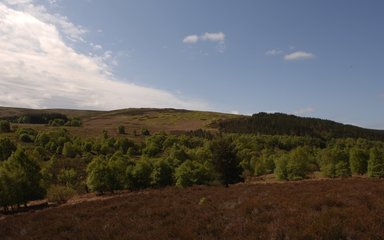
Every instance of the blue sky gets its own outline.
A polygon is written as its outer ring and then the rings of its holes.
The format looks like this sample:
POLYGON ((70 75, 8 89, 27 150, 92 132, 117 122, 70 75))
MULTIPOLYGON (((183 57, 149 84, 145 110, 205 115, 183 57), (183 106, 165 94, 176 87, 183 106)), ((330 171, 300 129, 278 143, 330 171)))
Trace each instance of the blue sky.
POLYGON ((384 12, 384 2, 379 0, 362 1, 346 0, 333 1, 295 0, 290 1, 276 0, 261 1, 249 0, 236 1, 222 0, 107 0, 0 0, 0 105, 39 108, 71 108, 110 109, 130 107, 169 107, 249 114, 257 112, 284 112, 298 115, 324 118, 371 128, 384 128, 384 12))

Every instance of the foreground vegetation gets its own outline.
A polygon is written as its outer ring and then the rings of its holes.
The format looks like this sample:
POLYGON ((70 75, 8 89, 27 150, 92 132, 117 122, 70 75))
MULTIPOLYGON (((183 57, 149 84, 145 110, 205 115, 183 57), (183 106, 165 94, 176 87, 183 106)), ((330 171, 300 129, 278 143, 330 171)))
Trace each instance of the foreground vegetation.
MULTIPOLYGON (((208 185, 222 184, 226 186, 263 175, 274 174, 279 180, 298 180, 305 179, 314 172, 320 171, 325 178, 348 177, 354 174, 380 178, 384 176, 384 142, 360 138, 342 138, 311 136, 298 136, 294 131, 292 135, 271 135, 228 133, 200 129, 178 132, 177 136, 171 132, 152 132, 146 128, 132 130, 121 124, 116 125, 113 131, 99 129, 98 137, 76 136, 73 129, 81 128, 84 120, 79 117, 68 117, 64 114, 44 112, 12 117, 0 121, 0 204, 5 212, 11 211, 31 201, 47 197, 50 201, 64 202, 75 194, 94 192, 101 194, 108 192, 112 193, 119 190, 137 190, 149 188, 161 188, 174 185, 184 187, 203 184, 208 185)), ((202 114, 180 111, 190 117, 202 114)), ((225 123, 244 121, 240 119, 226 119, 225 123)), ((134 111, 129 113, 137 116, 141 112, 134 111)), ((270 125, 273 130, 277 126, 270 125)))
POLYGON ((382 180, 362 178, 350 178, 339 180, 305 181, 278 184, 237 184, 228 188, 218 187, 197 186, 185 189, 171 187, 160 190, 149 190, 106 197, 66 205, 26 214, 9 216, 4 220, 0 220, 0 236, 11 239, 53 239, 90 239, 282 239, 381 239, 384 235, 384 184, 382 180))
POLYGON ((384 144, 381 131, 364 129, 316 119, 306 119, 280 114, 260 114, 249 117, 237 117, 232 115, 169 109, 135 109, 104 112, 8 109, 0 112, 0 179, 0 205, 5 218, 0 216, 0 235, 13 239, 70 239, 245 239, 378 239, 384 235, 383 228, 384 211, 383 207, 384 185, 380 178, 384 177, 384 144), (49 206, 46 201, 37 206, 35 200, 46 199, 51 203, 61 204, 70 202, 57 208, 52 208, 19 216, 13 214, 26 210, 49 206), (272 177, 285 184, 252 184, 261 179, 268 179, 272 177), (319 173, 326 180, 319 181, 319 173))

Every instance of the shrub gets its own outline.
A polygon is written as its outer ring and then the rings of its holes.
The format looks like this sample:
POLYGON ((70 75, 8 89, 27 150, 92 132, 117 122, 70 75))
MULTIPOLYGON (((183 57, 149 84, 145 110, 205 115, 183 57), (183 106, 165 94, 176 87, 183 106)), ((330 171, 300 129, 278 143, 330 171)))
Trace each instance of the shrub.
POLYGON ((66 142, 63 147, 62 152, 63 155, 67 157, 73 158, 75 157, 77 153, 76 149, 72 143, 68 142, 66 142))
POLYGON ((3 138, 1 139, 0 140, 0 161, 2 161, 6 160, 11 156, 12 152, 16 151, 16 147, 14 143, 8 138, 3 138))
POLYGON ((47 196, 46 196, 49 202, 64 203, 65 203, 75 195, 75 190, 74 190, 71 188, 65 186, 57 185, 52 185, 47 191, 47 196))
POLYGON ((73 188, 76 183, 77 179, 77 174, 75 169, 71 168, 69 169, 61 169, 57 177, 60 183, 61 183, 65 186, 69 188, 73 188))
POLYGON ((0 120, 0 132, 7 133, 5 132, 10 132, 11 130, 9 121, 4 120, 0 120))
POLYGON ((149 136, 150 134, 149 130, 144 128, 144 129, 141 130, 141 135, 144 136, 149 136))
POLYGON ((35 136, 31 135, 24 133, 23 133, 19 135, 20 142, 21 141, 25 143, 35 142, 34 141, 34 137, 35 136))

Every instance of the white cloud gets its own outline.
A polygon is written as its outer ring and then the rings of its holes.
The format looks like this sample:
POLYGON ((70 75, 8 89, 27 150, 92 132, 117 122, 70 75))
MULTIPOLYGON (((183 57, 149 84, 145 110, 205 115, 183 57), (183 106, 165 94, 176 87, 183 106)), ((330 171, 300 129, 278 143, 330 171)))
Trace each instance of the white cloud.
POLYGON ((209 33, 207 32, 203 34, 200 38, 200 39, 205 41, 220 42, 224 42, 225 40, 225 34, 221 32, 215 33, 209 33))
POLYGON ((0 3, 0 105, 7 106, 41 108, 73 108, 96 109, 113 109, 131 107, 168 107, 198 109, 208 109, 207 104, 199 101, 182 99, 168 92, 153 88, 140 86, 136 84, 118 81, 111 72, 109 61, 113 60, 111 51, 104 51, 102 56, 94 55, 90 56, 77 52, 65 43, 64 38, 82 39, 85 30, 73 24, 65 17, 48 13, 44 7, 34 5, 31 1, 23 0, 7 0, 8 4, 0 3))
POLYGON ((199 37, 196 35, 188 35, 190 36, 186 36, 183 40, 183 43, 191 44, 196 43, 199 41, 199 37))
POLYGON ((183 43, 188 44, 195 44, 200 41, 204 41, 215 42, 217 43, 215 47, 216 51, 220 53, 222 53, 224 52, 226 48, 225 41, 225 35, 223 32, 211 33, 207 32, 199 36, 195 34, 186 36, 183 40, 183 43))
POLYGON ((294 112, 295 115, 305 115, 313 112, 316 110, 312 107, 304 107, 306 108, 302 108, 294 112))
POLYGON ((265 55, 270 56, 275 56, 279 55, 283 53, 283 51, 278 49, 270 49, 272 50, 268 50, 265 54, 265 55))
MULTIPOLYGON (((63 33, 66 38, 74 42, 80 41, 85 43, 84 35, 87 31, 83 26, 77 25, 70 22, 66 16, 62 16, 57 14, 50 14, 44 6, 40 5, 35 5, 32 0, 5 0, 5 2, 8 6, 13 8, 13 9, 24 13, 30 15, 43 22, 47 24, 51 24, 57 27, 59 31, 63 33)), ((53 4, 57 2, 54 0, 53 4)))
POLYGON ((213 33, 209 33, 207 32, 200 36, 199 36, 195 34, 186 36, 183 40, 183 43, 191 44, 192 43, 196 43, 199 41, 207 41, 223 43, 225 42, 225 34, 221 32, 213 33))
POLYGON ((292 53, 291 53, 284 56, 284 59, 288 61, 302 60, 306 60, 315 58, 315 55, 313 53, 301 51, 297 51, 292 53))

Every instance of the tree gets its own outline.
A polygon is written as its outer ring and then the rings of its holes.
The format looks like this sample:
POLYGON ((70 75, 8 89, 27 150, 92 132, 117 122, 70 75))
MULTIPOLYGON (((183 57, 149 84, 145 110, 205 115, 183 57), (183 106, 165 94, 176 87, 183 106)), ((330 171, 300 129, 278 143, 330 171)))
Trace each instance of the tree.
POLYGON ((184 162, 175 170, 176 186, 186 187, 190 186, 195 185, 207 184, 213 180, 213 176, 212 174, 206 166, 196 161, 188 160, 184 162))
POLYGON ((0 120, 0 132, 6 133, 11 131, 10 125, 9 121, 4 120, 0 120))
POLYGON ((288 179, 287 166, 288 162, 288 158, 289 158, 287 154, 285 155, 283 155, 276 159, 275 163, 275 167, 274 172, 275 176, 280 180, 286 180, 288 179))
POLYGON ((219 175, 219 179, 221 183, 228 187, 228 184, 236 183, 242 180, 241 174, 242 170, 239 159, 237 157, 237 152, 234 145, 230 139, 222 138, 216 139, 218 140, 213 140, 210 145, 210 149, 212 153, 212 158, 211 162, 212 162, 214 168, 219 175))
POLYGON ((42 176, 40 172, 40 168, 37 163, 30 159, 25 153, 23 149, 18 149, 11 156, 8 160, 4 161, 1 167, 1 178, 2 186, 1 186, 5 198, 8 205, 15 204, 19 205, 22 204, 26 204, 28 201, 42 198, 45 194, 45 189, 41 185, 42 176))
POLYGON ((308 164, 310 161, 310 156, 307 148, 302 147, 298 147, 293 150, 289 153, 289 158, 287 164, 287 176, 289 180, 299 180, 305 178, 308 171, 308 164))
POLYGON ((69 169, 61 169, 57 177, 58 179, 61 184, 68 188, 73 188, 75 185, 77 181, 77 174, 75 169, 71 168, 69 169))
POLYGON ((88 164, 87 169, 87 185, 92 191, 96 191, 102 193, 108 191, 113 193, 116 190, 123 189, 125 185, 126 176, 126 172, 127 166, 131 164, 130 160, 125 159, 121 153, 117 152, 108 160, 104 157, 96 157, 88 164))
POLYGON ((127 167, 126 176, 127 176, 126 180, 128 188, 133 190, 142 189, 150 187, 152 181, 151 176, 153 167, 152 166, 150 162, 146 159, 141 159, 137 161, 135 165, 130 165, 127 167))
POLYGON ((123 125, 119 125, 118 128, 118 133, 121 134, 125 134, 125 127, 123 125))
POLYGON ((8 138, 4 138, 0 139, 0 161, 3 161, 9 158, 14 151, 16 151, 16 147, 14 143, 8 138))
POLYGON ((369 154, 365 151, 359 148, 352 148, 350 152, 350 165, 352 173, 360 174, 361 175, 366 173, 367 171, 368 162, 369 158, 369 154))
POLYGON ((109 168, 108 169, 107 161, 105 158, 101 157, 96 157, 88 164, 87 169, 87 177, 86 182, 88 187, 93 191, 99 192, 102 194, 107 191, 113 191, 113 189, 111 189, 111 185, 110 181, 111 177, 111 172, 109 168))
POLYGON ((351 174, 349 164, 348 154, 342 150, 336 147, 334 148, 327 148, 323 150, 320 154, 320 169, 324 176, 329 177, 337 177, 342 176, 340 177, 350 176, 351 174))
POLYGON ((66 157, 72 158, 76 157, 77 151, 74 145, 70 142, 66 142, 66 144, 65 142, 62 150, 62 154, 66 157))
POLYGON ((370 155, 368 163, 368 176, 371 177, 377 177, 381 178, 384 177, 384 150, 377 148, 372 148, 370 152, 370 155))
POLYGON ((161 159, 154 164, 153 169, 151 176, 152 184, 155 187, 163 187, 171 185, 174 183, 173 173, 173 169, 171 165, 167 160, 161 159))

